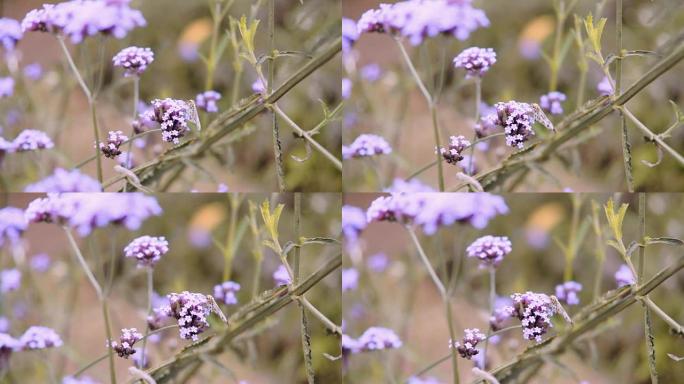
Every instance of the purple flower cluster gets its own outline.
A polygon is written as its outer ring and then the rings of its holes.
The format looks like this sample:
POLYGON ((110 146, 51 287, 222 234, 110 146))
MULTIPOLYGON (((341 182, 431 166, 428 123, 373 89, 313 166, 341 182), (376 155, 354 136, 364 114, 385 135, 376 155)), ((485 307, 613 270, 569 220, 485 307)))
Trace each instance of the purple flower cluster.
POLYGON ((484 228, 492 218, 498 215, 508 213, 508 207, 502 197, 485 193, 415 193, 413 194, 395 194, 380 197, 372 202, 366 213, 368 221, 396 221, 407 224, 412 223, 421 227, 426 234, 431 235, 435 233, 439 227, 452 225, 458 222, 467 223, 479 229, 484 228))
POLYGON ((11 142, 4 141, 3 150, 7 152, 23 152, 40 150, 53 148, 54 144, 50 137, 42 131, 30 129, 25 129, 11 142))
POLYGON ((67 376, 63 378, 61 384, 101 384, 90 377, 83 375, 78 376, 80 377, 67 376))
POLYGON ((458 164, 462 160, 464 159, 463 154, 462 156, 463 151, 471 145, 470 141, 460 134, 459 136, 450 136, 449 141, 449 145, 447 148, 441 147, 437 148, 438 152, 440 153, 447 163, 454 165, 458 164))
POLYGON ((389 259, 385 253, 376 253, 378 254, 371 255, 368 259, 367 264, 368 268, 375 272, 380 273, 385 271, 388 267, 390 263, 389 259))
POLYGON ((114 56, 112 60, 114 66, 125 68, 124 77, 136 76, 140 76, 154 60, 154 52, 149 48, 145 47, 145 48, 133 46, 123 49, 114 56))
POLYGON ((521 150, 524 144, 531 136, 536 135, 532 127, 536 120, 534 110, 531 104, 514 101, 495 103, 496 113, 488 115, 483 118, 484 124, 503 127, 506 137, 506 144, 511 147, 516 147, 521 150))
POLYGON ((162 131, 162 139, 167 142, 179 143, 179 139, 185 135, 189 129, 188 122, 192 120, 192 114, 188 105, 185 101, 181 100, 167 98, 165 99, 156 99, 151 102, 152 108, 141 115, 141 119, 153 122, 160 124, 162 131))
POLYGON ((238 303, 238 298, 237 300, 236 294, 241 288, 240 284, 232 281, 227 281, 220 284, 214 286, 213 291, 213 295, 216 300, 225 304, 226 305, 234 305, 238 303))
POLYGON ((42 273, 48 271, 52 265, 52 261, 49 255, 45 253, 35 254, 31 259, 30 262, 31 269, 37 272, 42 273))
POLYGON ((186 291, 179 293, 172 293, 168 295, 169 305, 160 310, 165 316, 174 318, 177 320, 180 332, 180 337, 184 339, 191 339, 196 342, 198 335, 208 328, 209 324, 207 318, 212 311, 211 304, 205 295, 200 293, 193 293, 186 291))
POLYGON ((24 67, 23 72, 24 76, 29 79, 32 80, 38 80, 42 77, 43 73, 43 69, 40 63, 33 63, 24 67))
POLYGON ((482 341, 486 340, 486 335, 476 328, 471 329, 464 329, 464 337, 462 341, 450 341, 449 346, 451 348, 456 348, 460 356, 469 360, 480 352, 476 348, 477 344, 482 341))
POLYGON ((277 268, 272 275, 272 277, 274 281, 277 286, 282 286, 289 285, 292 281, 286 267, 282 264, 277 268))
POLYGON ((198 108, 207 112, 212 113, 218 112, 218 108, 217 103, 221 98, 221 94, 213 90, 209 90, 204 92, 197 95, 195 101, 197 108, 198 108))
POLYGON ((21 272, 17 269, 6 269, 1 271, 0 272, 0 293, 4 294, 10 292, 18 290, 21 284, 21 280, 22 276, 21 272))
POLYGON ((470 0, 408 0, 390 4, 380 4, 378 9, 372 9, 365 12, 357 22, 358 33, 374 32, 389 33, 408 38, 412 45, 419 45, 426 38, 444 34, 452 35, 461 41, 467 39, 471 33, 481 27, 487 27, 490 23, 484 11, 473 7, 470 0))
POLYGON ((145 235, 135 239, 124 248, 124 256, 130 258, 135 258, 138 262, 138 267, 152 267, 169 251, 168 242, 164 237, 154 237, 145 235))
POLYGON ((411 376, 407 381, 406 384, 442 384, 442 382, 435 378, 430 376, 426 377, 411 376))
POLYGON ((342 18, 342 48, 343 52, 349 52, 356 41, 359 37, 356 22, 351 19, 347 18, 342 18))
POLYGON ((503 237, 487 235, 479 238, 467 247, 466 252, 468 257, 476 258, 480 260, 480 268, 493 268, 498 266, 506 255, 512 251, 512 245, 510 241, 507 237, 503 237))
POLYGON ((357 340, 347 335, 343 335, 342 344, 343 353, 357 353, 371 351, 375 351, 387 349, 394 349, 402 347, 402 342, 393 330, 381 327, 369 327, 357 340))
POLYGON ((13 95, 15 82, 13 78, 11 77, 0 77, 0 98, 10 97, 13 95))
POLYGON ((496 62, 496 52, 491 48, 470 47, 463 51, 453 59, 454 67, 466 69, 466 78, 475 77, 482 77, 496 62))
POLYGON ((576 305, 580 303, 580 300, 578 295, 581 291, 583 287, 580 283, 573 281, 568 281, 558 285, 555 288, 555 295, 559 301, 566 303, 568 305, 576 305))
POLYGON ((359 271, 354 268, 347 268, 342 270, 342 292, 353 290, 357 288, 359 279, 359 271))
POLYGON ((636 280, 634 275, 628 265, 622 264, 619 268, 614 275, 615 280, 618 287, 621 287, 635 284, 636 280))
POLYGON ((75 192, 102 192, 101 184, 96 180, 82 173, 77 169, 69 171, 60 168, 56 168, 53 175, 49 176, 42 180, 33 184, 27 186, 24 191, 34 193, 41 192, 52 193, 75 192))
POLYGON ((51 328, 40 326, 30 326, 19 339, 20 350, 36 350, 56 347, 60 347, 63 343, 59 335, 51 328))
POLYGON ((367 157, 384 154, 388 154, 392 152, 392 149, 387 141, 383 137, 372 134, 361 134, 353 141, 351 145, 342 147, 342 154, 344 159, 367 157))
POLYGON ((120 150, 120 146, 129 139, 122 131, 109 131, 107 141, 99 143, 99 148, 105 157, 113 159, 117 158, 123 152, 120 150))
POLYGON ((125 328, 121 330, 121 334, 119 342, 110 340, 107 344, 118 354, 118 356, 126 359, 137 352, 133 347, 135 343, 143 339, 143 335, 135 328, 131 328, 129 329, 125 328))
POLYGON ((412 179, 407 181, 397 178, 395 178, 391 186, 385 189, 385 192, 390 193, 404 193, 408 194, 412 193, 429 192, 437 192, 431 187, 423 183, 417 179, 412 179))
POLYGON ((367 226, 367 222, 365 214, 361 208, 349 205, 344 205, 342 208, 342 230, 346 243, 355 243, 360 234, 365 228, 367 226))
POLYGON ((17 43, 23 36, 23 34, 20 23, 16 20, 9 18, 2 17, 4 18, 0 18, 0 43, 6 51, 12 51, 15 47, 17 43))
POLYGON ((115 1, 111 0, 72 0, 56 4, 44 4, 42 8, 32 10, 26 15, 21 24, 23 31, 38 31, 62 34, 70 39, 75 44, 79 44, 87 37, 94 36, 98 34, 111 35, 119 39, 125 37, 133 28, 145 26, 146 22, 141 12, 130 8, 129 4, 130 0, 115 1))
POLYGON ((12 243, 17 243, 28 226, 28 221, 24 215, 24 211, 15 207, 6 207, 0 209, 0 248, 4 245, 6 240, 12 243))
POLYGON ((597 84, 597 90, 601 96, 609 96, 613 94, 614 90, 610 80, 607 76, 604 76, 601 81, 597 84))
POLYGON ((545 294, 531 292, 529 291, 525 293, 516 293, 511 296, 514 302, 512 309, 507 310, 520 320, 523 327, 523 337, 528 340, 535 340, 540 343, 543 335, 553 326, 551 319, 557 311, 556 307, 549 296, 545 294))
POLYGON ((94 229, 112 225, 121 225, 130 230, 137 230, 148 217, 160 215, 162 211, 156 198, 139 193, 115 194, 66 194, 51 194, 46 197, 33 200, 26 209, 25 213, 26 219, 30 222, 40 222, 57 223, 71 227, 81 236, 88 236, 94 229))
POLYGON ((567 99, 566 95, 557 91, 553 91, 540 97, 540 107, 544 110, 550 112, 551 114, 558 115, 563 113, 562 101, 563 102, 567 99))

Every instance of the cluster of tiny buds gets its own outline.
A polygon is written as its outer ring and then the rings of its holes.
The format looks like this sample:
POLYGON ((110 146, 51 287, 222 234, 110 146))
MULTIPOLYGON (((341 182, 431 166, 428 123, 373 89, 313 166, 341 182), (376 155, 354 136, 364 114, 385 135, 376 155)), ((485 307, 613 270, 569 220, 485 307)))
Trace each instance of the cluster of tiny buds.
POLYGON ((496 54, 492 48, 488 48, 470 47, 461 52, 459 55, 454 58, 453 63, 456 68, 462 68, 466 70, 466 78, 475 77, 481 77, 489 70, 492 65, 496 63, 496 54))
POLYGON ((481 263, 480 268, 489 267, 495 267, 499 265, 505 256, 512 251, 512 244, 507 237, 503 237, 487 235, 479 238, 467 247, 466 252, 468 257, 476 258, 480 260, 481 263))
POLYGON ((461 135, 457 136, 450 136, 449 141, 449 145, 447 148, 441 147, 437 149, 447 163, 455 165, 464 159, 463 152, 465 149, 471 146, 471 142, 461 135))
POLYGON ((462 341, 456 341, 450 340, 449 347, 452 348, 456 348, 460 356, 466 359, 470 359, 480 352, 475 348, 479 342, 486 340, 486 335, 476 328, 470 329, 464 329, 464 336, 462 341))
POLYGON ((141 236, 135 239, 124 248, 124 256, 130 258, 135 258, 138 262, 138 267, 153 267, 160 259, 164 255, 169 251, 168 242, 164 237, 141 236))
POLYGON ((120 146, 129 139, 122 131, 109 131, 107 141, 99 143, 99 147, 103 155, 108 158, 114 159, 123 153, 120 149, 120 146))
POLYGON ((121 334, 119 342, 113 341, 110 340, 107 344, 117 353, 119 357, 126 358, 136 353, 135 349, 133 347, 134 344, 139 341, 142 340, 143 336, 136 328, 131 328, 129 329, 125 328, 121 330, 121 334))

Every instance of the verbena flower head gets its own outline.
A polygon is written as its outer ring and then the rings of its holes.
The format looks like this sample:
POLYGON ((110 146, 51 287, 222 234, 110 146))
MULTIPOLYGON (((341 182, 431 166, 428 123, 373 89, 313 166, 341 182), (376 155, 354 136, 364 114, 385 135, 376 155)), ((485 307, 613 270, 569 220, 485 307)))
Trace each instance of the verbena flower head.
POLYGON ((123 49, 114 56, 112 60, 114 66, 125 68, 124 77, 136 76, 140 76, 154 60, 154 54, 151 48, 132 46, 123 49))
POLYGON ((135 328, 126 329, 125 328, 121 330, 121 334, 119 342, 111 340, 107 343, 118 355, 120 357, 127 359, 136 352, 133 346, 135 343, 143 339, 143 335, 135 328))
POLYGON ((563 114, 563 109, 562 104, 567 98, 565 94, 557 91, 553 91, 540 97, 540 107, 544 110, 552 114, 557 115, 563 114))
POLYGON ((361 134, 354 140, 350 146, 343 146, 342 149, 343 158, 346 159, 368 157, 391 153, 392 149, 387 141, 383 137, 372 134, 361 134))
POLYGON ((25 129, 14 139, 12 145, 14 151, 19 152, 32 151, 46 149, 50 149, 54 147, 54 144, 48 135, 42 131, 30 129, 25 129))
POLYGON ((289 285, 291 283, 291 279, 286 267, 282 264, 278 266, 278 267, 275 271, 272 276, 276 285, 279 286, 289 285))
POLYGON ((389 196, 382 196, 373 201, 367 211, 367 221, 396 221, 407 224, 414 224, 421 227, 426 234, 433 235, 440 227, 453 225, 458 222, 467 223, 479 229, 484 228, 492 218, 498 215, 508 213, 508 207, 502 197, 485 193, 416 193, 412 194, 393 194, 389 196))
POLYGON ((614 90, 609 78, 606 76, 604 76, 601 81, 597 84, 597 90, 601 96, 609 96, 613 94, 614 90))
POLYGON ((19 339, 20 348, 23 350, 36 350, 56 347, 60 347, 63 343, 59 335, 51 328, 40 326, 30 326, 19 339))
POLYGON ((42 8, 34 9, 26 15, 21 24, 23 31, 36 31, 60 34, 68 37, 74 45, 81 43, 85 38, 99 34, 110 36, 120 39, 125 37, 133 28, 145 26, 146 22, 141 12, 130 8, 129 4, 130 0, 115 1, 111 0, 73 0, 55 4, 44 4, 42 8))
POLYGON ((237 300, 236 294, 241 288, 240 284, 233 281, 227 281, 220 284, 214 286, 213 291, 213 296, 217 301, 226 305, 234 305, 238 303, 238 298, 237 300))
POLYGON ((381 273, 385 271, 388 267, 390 263, 388 256, 384 253, 376 253, 378 254, 371 255, 368 259, 367 264, 368 268, 375 272, 381 273))
POLYGON ((399 178, 395 178, 393 182, 389 187, 385 189, 385 192, 390 193, 404 193, 411 194, 409 193, 428 192, 436 192, 435 189, 423 183, 417 179, 412 179, 407 181, 399 178))
POLYGON ((450 136, 449 140, 449 144, 448 148, 440 147, 437 149, 447 163, 455 165, 464 159, 462 152, 472 144, 464 136, 460 135, 458 136, 450 136))
POLYGON ((11 77, 0 77, 0 98, 10 97, 13 95, 15 82, 13 78, 11 77))
POLYGON ((477 344, 482 341, 486 340, 486 335, 476 328, 470 329, 464 329, 464 336, 462 341, 450 341, 449 346, 451 348, 456 348, 460 356, 466 359, 470 359, 479 353, 479 350, 476 349, 477 344))
POLYGON ((342 230, 346 243, 352 243, 356 241, 361 233, 367 225, 366 217, 364 211, 360 208, 349 205, 344 205, 342 208, 341 218, 342 222, 342 230))
POLYGON ((43 69, 40 63, 33 63, 24 67, 23 72, 24 76, 29 79, 32 80, 38 80, 42 77, 43 73, 43 69))
POLYGON ((164 99, 156 99, 151 102, 152 108, 144 113, 141 118, 160 124, 162 131, 162 139, 167 142, 179 143, 179 139, 185 135, 189 131, 188 122, 193 120, 191 111, 188 105, 185 101, 175 99, 168 98, 164 99))
POLYGON ((251 88, 254 93, 264 93, 266 90, 266 88, 262 81, 259 78, 252 83, 251 88))
POLYGON ((429 376, 427 377, 410 376, 407 381, 406 384, 443 384, 441 381, 434 377, 429 376))
POLYGON ((172 293, 167 296, 169 303, 168 307, 163 307, 162 311, 166 316, 174 318, 177 320, 180 332, 180 337, 184 339, 191 339, 196 342, 198 335, 207 329, 209 325, 207 318, 212 311, 212 307, 206 295, 199 293, 193 293, 186 291, 179 293, 172 293))
POLYGON ((466 78, 475 77, 482 77, 496 62, 496 52, 491 48, 470 47, 463 51, 453 59, 453 65, 457 68, 463 68, 466 72, 466 78))
POLYGON ((7 293, 18 290, 21 284, 21 280, 22 276, 21 272, 17 269, 7 269, 0 271, 0 293, 7 293))
POLYGON ((9 18, 2 17, 4 18, 0 18, 0 43, 6 51, 12 51, 15 47, 19 40, 23 37, 23 33, 21 28, 21 24, 16 20, 9 18))
POLYGON ((359 351, 375 351, 379 350, 400 348, 402 346, 402 342, 395 332, 391 329, 380 327, 369 327, 357 340, 359 351))
POLYGON ((357 353, 361 352, 361 345, 357 340, 346 334, 342 334, 341 347, 343 356, 346 356, 352 353, 357 353))
POLYGON ((498 266, 506 255, 512 251, 512 245, 510 241, 507 237, 503 237, 487 235, 479 238, 467 247, 466 252, 468 257, 476 258, 480 260, 480 268, 493 268, 498 266))
POLYGON ((145 235, 135 239, 124 248, 124 253, 125 257, 137 259, 138 263, 138 267, 152 267, 169 251, 168 242, 164 237, 154 237, 145 235))
POLYGON ((26 192, 40 192, 51 193, 74 192, 102 192, 102 187, 98 181, 82 173, 77 169, 69 171, 61 168, 57 168, 52 175, 36 183, 28 185, 24 190, 26 192))
POLYGON ((626 264, 622 264, 614 275, 615 280, 618 287, 621 287, 635 284, 636 280, 634 275, 631 270, 626 264))
POLYGON ((568 281, 558 285, 555 288, 555 295, 559 301, 566 303, 568 305, 576 305, 580 303, 580 300, 578 295, 581 291, 583 287, 580 283, 573 281, 568 281))
POLYGON ((120 149, 121 145, 128 140, 128 136, 127 136, 121 131, 109 131, 107 141, 99 143, 99 148, 103 155, 108 158, 114 159, 123 153, 120 149))
POLYGON ((221 98, 221 94, 215 91, 211 90, 210 91, 206 91, 197 95, 195 101, 197 108, 198 108, 207 112, 212 113, 218 112, 218 108, 217 103, 221 98))
POLYGON ((379 65, 375 63, 371 63, 362 67, 360 71, 361 77, 365 80, 369 82, 374 82, 380 79, 382 75, 382 70, 379 65))
POLYGON ((551 321, 552 316, 557 312, 556 307, 549 296, 545 294, 531 292, 529 291, 525 293, 516 293, 511 296, 514 302, 513 309, 514 315, 520 320, 523 327, 523 337, 528 340, 535 340, 538 342, 542 342, 542 337, 553 325, 551 321))
POLYGON ((514 308, 510 305, 513 301, 508 298, 504 301, 498 298, 497 297, 497 302, 502 301, 504 304, 495 304, 495 308, 489 319, 490 326, 493 331, 497 331, 504 328, 505 323, 510 319, 517 316, 514 308))
POLYGON ((44 253, 40 253, 33 256, 30 261, 30 265, 31 269, 37 272, 42 273, 48 271, 52 264, 52 260, 48 254, 44 253))
POLYGON ((358 285, 359 275, 359 271, 354 268, 347 268, 342 270, 342 292, 344 292, 356 289, 358 285))
POLYGON ((390 4, 380 4, 378 9, 370 9, 362 15, 357 24, 358 33, 377 32, 394 34, 407 38, 414 45, 419 45, 426 38, 444 34, 452 35, 461 41, 467 39, 472 32, 481 27, 487 27, 490 23, 484 11, 473 7, 470 0, 408 0, 390 4))
POLYGON ((532 127, 536 120, 534 110, 531 104, 514 101, 495 103, 496 114, 491 114, 482 119, 487 123, 504 128, 506 139, 506 144, 511 147, 523 148, 524 144, 530 137, 536 135, 532 127))
POLYGON ((352 47, 358 38, 359 34, 357 29, 356 22, 351 19, 347 18, 342 18, 342 46, 343 52, 348 52, 352 47))
POLYGON ((28 226, 28 222, 24 214, 24 211, 15 207, 6 207, 0 209, 0 248, 4 245, 6 241, 13 244, 18 242, 28 226))

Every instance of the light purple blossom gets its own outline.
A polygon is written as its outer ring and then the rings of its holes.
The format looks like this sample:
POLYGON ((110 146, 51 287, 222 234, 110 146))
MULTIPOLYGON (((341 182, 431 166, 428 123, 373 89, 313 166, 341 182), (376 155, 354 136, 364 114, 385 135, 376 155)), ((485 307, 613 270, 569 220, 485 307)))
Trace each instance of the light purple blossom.
POLYGON ((375 272, 380 273, 385 271, 388 267, 390 262, 389 259, 385 253, 376 253, 378 254, 371 255, 368 259, 367 264, 368 268, 375 272))
POLYGON ((464 136, 460 135, 458 136, 450 136, 449 141, 449 145, 445 148, 440 146, 437 150, 445 160, 447 163, 455 165, 464 159, 462 152, 472 144, 464 136))
POLYGON ((580 303, 580 300, 578 295, 582 288, 582 284, 574 281, 568 281, 558 285, 555 288, 555 295, 559 301, 566 303, 568 305, 576 305, 580 303))
POLYGON ((466 72, 466 78, 477 77, 481 77, 497 62, 495 51, 491 48, 470 47, 464 50, 452 60, 455 68, 463 68, 466 72))
POLYGON ((24 76, 29 79, 34 81, 38 80, 42 77, 43 73, 43 71, 42 67, 40 63, 33 63, 24 67, 23 72, 24 76))
POLYGON ((0 292, 4 294, 7 293, 18 290, 21 284, 22 274, 18 269, 5 269, 0 272, 0 292))
POLYGON ((0 209, 0 247, 2 247, 5 243, 7 241, 13 244, 18 242, 28 226, 28 222, 24 215, 24 211, 15 207, 5 207, 0 209))
POLYGON ((553 91, 540 97, 540 107, 544 110, 554 115, 559 115, 564 113, 563 109, 562 104, 567 98, 565 94, 557 91, 553 91))
POLYGON ((160 124, 162 131, 162 139, 167 142, 172 142, 179 145, 179 140, 189 131, 188 122, 193 120, 192 114, 188 105, 184 100, 167 98, 165 99, 156 99, 151 102, 152 108, 142 114, 141 119, 151 121, 160 124))
POLYGON ((224 183, 220 183, 217 187, 217 193, 225 193, 229 192, 229 187, 224 183))
POLYGON ((361 68, 360 72, 363 79, 369 82, 374 82, 380 79, 382 74, 382 70, 380 66, 375 63, 365 65, 365 66, 361 68))
POLYGON ((31 269, 37 272, 42 273, 48 271, 52 264, 52 261, 49 255, 45 253, 41 253, 33 256, 30 260, 30 265, 31 269))
POLYGON ((114 56, 112 60, 114 66, 125 68, 124 77, 136 76, 140 76, 154 60, 154 54, 151 48, 132 46, 123 49, 114 56))
POLYGON ((20 345, 19 341, 14 338, 10 335, 4 332, 0 333, 0 369, 4 372, 8 371, 9 365, 9 360, 13 352, 19 350, 21 346, 20 345))
POLYGON ((15 47, 18 42, 23 36, 23 34, 20 23, 16 20, 9 18, 4 17, 0 19, 0 43, 6 51, 12 51, 15 47))
POLYGON ((217 301, 226 305, 234 305, 238 303, 238 298, 237 300, 236 294, 241 288, 240 284, 233 281, 227 281, 220 284, 214 286, 213 291, 213 296, 217 301))
POLYGON ((19 339, 20 348, 23 350, 36 350, 56 347, 60 347, 63 343, 59 335, 51 328, 40 326, 30 326, 19 339))
POLYGON ((186 291, 179 293, 172 293, 168 295, 169 305, 160 309, 165 316, 175 318, 178 323, 181 338, 186 339, 198 340, 198 335, 206 330, 209 326, 207 318, 212 311, 210 303, 206 296, 200 293, 193 293, 186 291))
POLYGON ((357 241, 361 233, 367 225, 366 217, 364 211, 360 208, 349 205, 344 205, 342 208, 342 230, 346 243, 353 243, 357 241))
POLYGON ((351 19, 342 17, 342 48, 343 52, 347 52, 351 50, 352 47, 356 41, 359 37, 359 35, 355 21, 351 19))
POLYGON ((101 184, 96 180, 82 173, 77 169, 69 171, 57 167, 52 175, 40 181, 25 187, 24 191, 33 193, 42 192, 50 193, 75 192, 102 192, 101 184))
POLYGON ((410 376, 407 381, 406 384, 442 384, 442 382, 436 378, 434 377, 428 376, 426 377, 410 376))
POLYGON ((359 271, 354 268, 347 268, 342 270, 342 292, 353 290, 357 288, 359 279, 359 271))
POLYGON ((375 32, 395 34, 407 38, 412 45, 419 45, 425 38, 434 37, 440 34, 449 34, 460 40, 466 40, 472 32, 481 27, 487 27, 490 23, 484 11, 473 7, 470 0, 408 0, 390 4, 380 4, 378 9, 372 9, 365 12, 358 21, 357 26, 359 33, 375 32))
POLYGON ((128 151, 122 151, 116 158, 116 160, 117 164, 125 168, 130 169, 134 168, 136 165, 135 157, 133 153, 128 151))
POLYGON ((395 178, 391 186, 387 187, 384 192, 391 193, 404 193, 411 194, 409 193, 428 192, 437 192, 431 187, 423 183, 417 179, 412 179, 407 181, 399 178, 395 178))
MULTIPOLYGON (((493 331, 497 331, 503 328, 506 322, 511 318, 515 316, 515 310, 512 306, 514 301, 509 297, 504 296, 500 296, 495 298, 494 306, 494 310, 489 319, 490 326, 493 331)), ((499 336, 493 336, 489 341, 495 344, 499 341, 499 336)))
POLYGON ((369 327, 357 340, 359 351, 375 351, 379 350, 400 348, 402 346, 402 342, 395 332, 391 329, 380 327, 369 327))
POLYGON ((195 101, 197 108, 198 108, 207 112, 212 113, 218 112, 218 108, 217 103, 221 98, 221 94, 213 90, 209 90, 204 92, 197 95, 195 101))
POLYGON ((252 83, 251 88, 254 93, 264 93, 266 90, 266 88, 263 83, 259 78, 252 83))
POLYGON ((119 342, 112 340, 108 341, 107 345, 115 351, 118 355, 118 356, 126 359, 135 353, 135 349, 132 347, 135 343, 143 339, 143 335, 135 328, 125 328, 121 330, 121 334, 119 342))
POLYGON ((601 81, 597 84, 597 90, 601 96, 609 96, 613 94, 614 90, 610 80, 607 76, 604 76, 601 81))
POLYGON ((138 261, 138 267, 152 267, 169 251, 168 242, 164 237, 154 237, 145 235, 135 239, 124 248, 124 257, 133 258, 138 261))
POLYGON ((129 139, 122 131, 109 131, 107 141, 99 143, 99 148, 105 157, 114 159, 123 153, 120 149, 120 146, 129 139))
POLYGON ((512 245, 510 241, 507 237, 503 237, 487 235, 479 238, 467 247, 466 252, 468 257, 476 258, 480 260, 480 268, 494 268, 498 266, 506 255, 512 251, 512 245))
POLYGON ((383 137, 372 134, 361 134, 353 141, 351 145, 342 147, 342 153, 344 159, 367 157, 391 153, 392 149, 387 141, 383 137))
POLYGON ((464 336, 462 341, 450 341, 449 346, 451 348, 456 348, 460 356, 469 360, 480 352, 476 348, 477 344, 486 339, 486 335, 476 328, 470 329, 464 329, 464 336))
POLYGON ((76 377, 71 376, 67 376, 62 379, 62 380, 61 384, 101 384, 88 376, 80 376, 76 378, 76 377))
POLYGON ((279 286, 289 285, 291 283, 291 279, 286 267, 282 264, 278 266, 278 267, 275 271, 272 276, 276 285, 279 286))
POLYGON ((348 78, 343 78, 341 81, 341 95, 343 99, 347 99, 351 96, 352 88, 352 81, 348 78))
POLYGON ((511 147, 523 148, 524 144, 530 137, 536 135, 532 127, 536 120, 534 110, 530 104, 514 101, 495 103, 496 114, 491 114, 482 118, 486 123, 501 127, 503 128, 506 136, 506 144, 511 147))
POLYGON ((11 77, 0 77, 0 98, 9 97, 13 96, 15 82, 13 78, 11 77))
POLYGON ((619 268, 614 275, 615 280, 618 287, 621 287, 635 284, 636 280, 634 275, 631 270, 626 264, 622 264, 619 268))
POLYGON ((520 320, 523 327, 523 337, 528 340, 535 340, 538 342, 542 342, 542 337, 553 325, 551 318, 557 311, 556 307, 548 295, 541 293, 528 292, 524 293, 516 293, 511 296, 514 302, 511 313, 520 320))
POLYGON ((42 131, 30 129, 25 129, 13 140, 12 145, 14 151, 19 152, 33 151, 45 149, 50 149, 54 147, 54 144, 48 135, 42 131))
POLYGON ((343 356, 346 356, 352 353, 357 353, 361 351, 361 347, 359 342, 357 340, 346 334, 343 334, 341 340, 341 347, 343 356))

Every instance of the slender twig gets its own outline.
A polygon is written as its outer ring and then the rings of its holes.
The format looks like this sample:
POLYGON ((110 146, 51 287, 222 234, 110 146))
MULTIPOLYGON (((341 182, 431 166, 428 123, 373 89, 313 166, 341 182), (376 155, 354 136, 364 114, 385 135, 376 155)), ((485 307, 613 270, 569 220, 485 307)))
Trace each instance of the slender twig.
MULTIPOLYGON (((283 160, 282 147, 276 113, 272 113, 272 126, 273 146, 277 180, 278 187, 280 192, 284 192, 286 188, 285 183, 285 176, 283 166, 283 160)), ((268 17, 269 52, 271 59, 269 62, 267 89, 269 95, 273 90, 275 67, 275 56, 276 52, 275 41, 275 0, 269 0, 268 17)))
MULTIPOLYGON (((648 354, 649 370, 652 384, 658 383, 658 374, 656 368, 656 356, 652 323, 649 307, 642 301, 644 312, 644 330, 648 354)), ((645 193, 639 193, 639 203, 638 207, 639 217, 639 227, 640 241, 644 241, 646 237, 646 197, 645 193)), ((637 270, 637 284, 639 285, 643 282, 643 278, 645 270, 645 256, 646 246, 641 246, 638 251, 637 270)), ((643 296, 648 300, 648 295, 643 296)))
POLYGON ((668 325, 675 334, 684 335, 684 326, 683 326, 671 317, 663 310, 654 303, 647 295, 643 297, 637 297, 638 300, 644 304, 650 309, 668 325))
POLYGON ((332 333, 336 335, 341 336, 342 334, 342 330, 340 326, 336 324, 321 312, 310 302, 303 296, 296 298, 302 305, 305 308, 315 317, 332 333))
POLYGON ((146 268, 147 290, 147 306, 145 316, 145 336, 142 341, 141 356, 141 366, 145 366, 147 359, 146 351, 147 337, 150 333, 149 321, 148 323, 147 318, 151 314, 152 310, 152 302, 154 293, 153 284, 153 277, 154 271, 153 267, 150 266, 146 268))
MULTIPOLYGON (((133 78, 133 110, 132 115, 133 123, 137 118, 137 112, 139 100, 139 88, 140 78, 136 74, 133 78)), ((132 166, 132 148, 133 140, 129 139, 127 149, 126 168, 131 170, 132 166)), ((131 127, 131 138, 136 135, 135 128, 131 127)), ((127 183, 126 185, 125 183, 123 192, 126 192, 127 183)), ((135 126, 134 122, 132 125, 135 126)))
POLYGON ((437 275, 429 260, 422 247, 417 237, 414 229, 411 226, 407 225, 405 227, 411 238, 418 252, 420 259, 423 264, 436 287, 442 297, 446 296, 446 290, 443 284, 437 275))
POLYGON ((683 156, 665 142, 660 135, 656 134, 647 127, 637 118, 625 107, 618 107, 619 110, 643 132, 645 136, 654 141, 667 152, 676 160, 682 165, 684 165, 684 156, 683 156))
MULTIPOLYGON (((622 49, 623 19, 623 4, 622 0, 616 0, 616 43, 618 53, 616 59, 615 92, 619 96, 622 91, 622 49)), ((631 146, 624 116, 621 110, 619 113, 619 119, 621 134, 621 140, 623 152, 623 158, 627 187, 629 192, 634 192, 634 188, 632 170, 631 146)))
MULTIPOLYGON (((494 314, 496 297, 496 267, 489 267, 489 313, 491 317, 494 314)), ((487 337, 484 342, 483 353, 483 361, 482 368, 486 369, 487 354, 488 350, 489 339, 492 331, 491 325, 490 323, 487 333, 487 337)))
MULTIPOLYGON (((315 373, 313 367, 311 345, 311 339, 306 312, 307 309, 330 329, 335 329, 333 323, 329 320, 306 299, 304 295, 296 297, 300 310, 300 323, 301 340, 307 380, 309 384, 315 383, 315 373), (334 328, 329 328, 331 323, 334 328)), ((298 192, 294 194, 294 226, 295 238, 300 239, 301 221, 301 193, 298 192)), ((295 247, 293 263, 294 264, 292 281, 295 286, 299 281, 300 263, 300 247, 295 247)))

